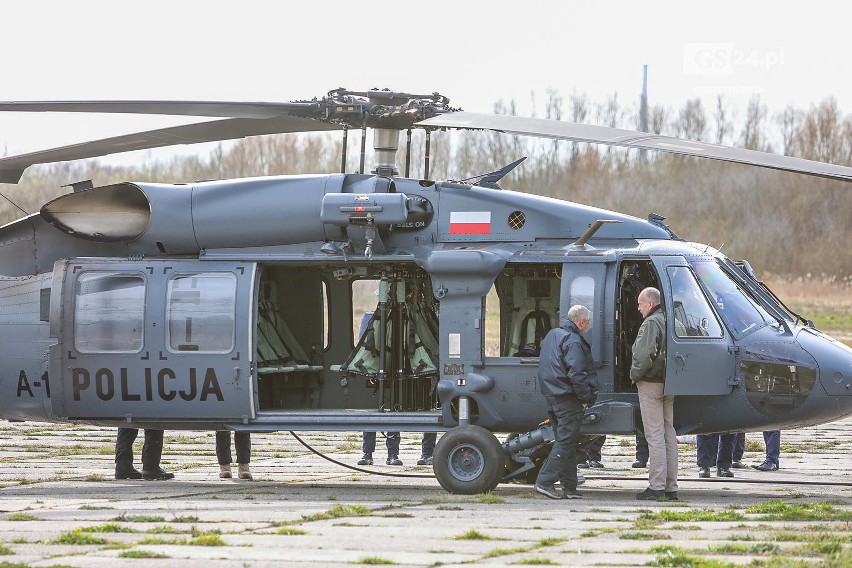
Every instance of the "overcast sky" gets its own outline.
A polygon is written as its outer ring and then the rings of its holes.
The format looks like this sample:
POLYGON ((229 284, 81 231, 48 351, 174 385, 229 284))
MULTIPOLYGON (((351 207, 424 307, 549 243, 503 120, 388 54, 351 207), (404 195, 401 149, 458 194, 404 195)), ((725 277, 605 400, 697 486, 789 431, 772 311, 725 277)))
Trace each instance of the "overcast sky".
MULTIPOLYGON (((678 108, 687 99, 701 95, 709 111, 717 94, 725 94, 742 116, 748 99, 756 92, 773 113, 791 103, 803 109, 833 95, 845 113, 852 113, 852 43, 848 29, 852 8, 839 2, 757 2, 718 0, 710 2, 435 0, 428 2, 384 1, 242 1, 147 0, 139 2, 31 0, 4 4, 1 40, 3 75, 0 100, 145 99, 277 101, 318 97, 339 86, 361 91, 374 87, 421 93, 439 92, 449 97, 452 105, 469 111, 490 112, 498 99, 516 99, 524 112, 533 90, 541 101, 549 87, 556 89, 566 98, 575 90, 600 104, 616 91, 624 105, 639 99, 643 65, 649 65, 649 102, 678 108)), ((186 118, 73 117, 0 112, 0 154, 27 151, 125 132, 186 122, 186 118)))

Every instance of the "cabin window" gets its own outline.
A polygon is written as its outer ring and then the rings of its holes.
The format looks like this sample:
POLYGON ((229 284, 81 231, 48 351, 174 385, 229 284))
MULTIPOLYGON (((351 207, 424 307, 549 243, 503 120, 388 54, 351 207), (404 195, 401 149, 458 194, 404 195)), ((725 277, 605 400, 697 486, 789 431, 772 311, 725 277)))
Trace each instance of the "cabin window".
POLYGON ((352 306, 352 315, 353 347, 357 345, 366 328, 370 318, 377 308, 380 280, 376 279, 358 279, 351 282, 352 306))
POLYGON ((680 337, 722 337, 722 329, 692 272, 687 267, 668 267, 668 272, 672 288, 672 299, 675 336, 680 337))
POLYGON ((234 349, 236 289, 236 277, 229 273, 200 273, 188 275, 177 275, 169 280, 167 294, 168 347, 172 352, 228 353, 234 349))
POLYGON ((716 305, 717 311, 736 337, 740 337, 764 326, 774 319, 733 279, 715 262, 703 261, 693 263, 693 267, 716 305))
POLYGON ((97 272, 85 272, 78 277, 76 285, 74 323, 74 344, 79 353, 135 353, 142 350, 144 339, 145 280, 141 275, 97 272))

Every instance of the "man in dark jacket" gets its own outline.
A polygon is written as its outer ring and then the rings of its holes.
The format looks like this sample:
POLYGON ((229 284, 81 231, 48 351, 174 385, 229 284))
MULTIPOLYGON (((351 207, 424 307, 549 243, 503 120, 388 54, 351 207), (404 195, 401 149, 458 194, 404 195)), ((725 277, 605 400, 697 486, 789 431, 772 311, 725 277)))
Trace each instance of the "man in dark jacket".
POLYGON ((597 393, 597 378, 590 346, 582 335, 590 326, 591 316, 589 309, 581 305, 575 305, 569 309, 567 316, 558 328, 551 329, 542 341, 538 372, 538 380, 540 388, 547 401, 549 415, 555 435, 555 440, 548 458, 539 473, 535 485, 537 492, 554 499, 566 498, 575 499, 582 497, 577 490, 576 450, 584 410, 594 403, 597 393), (563 488, 561 494, 553 485, 558 479, 563 488))
POLYGON ((641 500, 655 500, 662 497, 677 501, 677 484, 678 454, 675 431, 673 425, 673 396, 664 396, 666 349, 666 327, 661 305, 660 291, 655 288, 645 288, 638 296, 638 309, 644 318, 633 345, 630 377, 637 387, 644 432, 649 447, 649 487, 635 497, 641 500))

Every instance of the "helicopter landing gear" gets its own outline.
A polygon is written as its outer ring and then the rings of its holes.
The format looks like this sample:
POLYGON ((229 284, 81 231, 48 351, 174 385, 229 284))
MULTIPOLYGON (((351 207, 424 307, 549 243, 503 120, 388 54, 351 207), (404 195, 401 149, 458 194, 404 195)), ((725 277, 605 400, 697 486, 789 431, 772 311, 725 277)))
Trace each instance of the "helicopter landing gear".
POLYGON ((492 433, 482 427, 471 425, 463 425, 452 429, 440 438, 435 449, 433 465, 434 472, 441 486, 450 493, 472 495, 491 491, 497 486, 504 472, 506 455, 500 443, 492 433))

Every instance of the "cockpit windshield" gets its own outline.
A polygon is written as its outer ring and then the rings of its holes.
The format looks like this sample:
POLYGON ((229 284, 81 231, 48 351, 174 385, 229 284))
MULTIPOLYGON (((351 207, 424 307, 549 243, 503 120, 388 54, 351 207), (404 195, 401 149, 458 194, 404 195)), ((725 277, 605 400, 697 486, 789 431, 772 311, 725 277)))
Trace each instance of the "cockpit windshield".
POLYGON ((723 270, 716 261, 696 261, 691 263, 700 280, 716 304, 717 311, 735 336, 742 336, 765 326, 770 322, 775 320, 751 295, 723 270))

